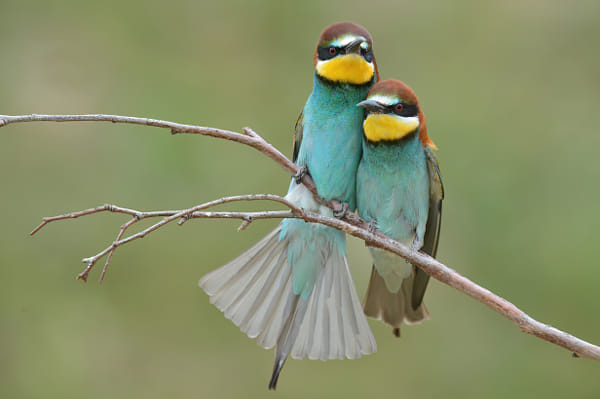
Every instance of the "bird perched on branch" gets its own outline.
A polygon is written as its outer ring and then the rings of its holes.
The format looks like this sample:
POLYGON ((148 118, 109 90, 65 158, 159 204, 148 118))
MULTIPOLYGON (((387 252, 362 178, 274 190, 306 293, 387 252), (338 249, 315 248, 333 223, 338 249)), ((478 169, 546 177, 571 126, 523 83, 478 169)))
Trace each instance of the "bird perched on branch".
MULTIPOLYGON (((359 215, 382 233, 405 244, 414 250, 421 250, 435 257, 437 249, 440 230, 442 200, 444 195, 439 167, 433 151, 436 147, 428 136, 423 112, 416 95, 405 83, 395 80, 386 80, 378 83, 370 89, 366 99, 357 105, 365 109, 363 151, 357 174, 357 204, 359 215)), ((399 336, 401 323, 412 324, 428 318, 428 312, 422 301, 429 277, 426 273, 397 256, 381 249, 370 247, 373 264, 371 276, 364 303, 364 311, 367 316, 382 320, 393 327, 395 336, 399 336)))
MULTIPOLYGON (((212 303, 216 306, 251 338, 257 338, 258 344, 266 348, 276 347, 274 369, 268 388, 275 389, 280 372, 288 356, 298 359, 332 359, 355 358, 374 352, 376 345, 359 301, 348 266, 345 233, 329 227, 296 219, 286 219, 273 231, 236 259, 203 277, 199 284, 208 294, 212 303)), ((356 205, 356 173, 361 154, 363 109, 356 107, 378 78, 371 36, 365 28, 350 22, 335 23, 324 29, 319 38, 314 55, 313 89, 296 124, 293 160, 312 176, 320 197, 345 203, 352 210, 356 205)), ((304 185, 298 183, 300 175, 291 181, 286 198, 299 207, 332 217, 332 210, 318 203, 304 185)))

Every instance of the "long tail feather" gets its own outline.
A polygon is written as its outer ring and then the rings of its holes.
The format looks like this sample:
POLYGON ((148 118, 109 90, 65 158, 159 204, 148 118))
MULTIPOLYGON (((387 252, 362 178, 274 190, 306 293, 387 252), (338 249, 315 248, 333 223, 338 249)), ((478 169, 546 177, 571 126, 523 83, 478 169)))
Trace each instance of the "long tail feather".
POLYGON ((381 320, 388 324, 394 328, 394 334, 399 335, 399 329, 402 323, 409 324, 413 324, 418 323, 429 318, 429 314, 423 302, 414 310, 411 304, 412 288, 412 276, 403 280, 399 290, 394 293, 389 291, 384 280, 374 266, 373 268, 363 307, 365 314, 369 317, 381 320))
POLYGON ((292 286, 292 269, 288 262, 288 239, 280 239, 281 225, 237 258, 203 277, 198 284, 210 297, 210 301, 251 338, 257 338, 258 344, 267 349, 277 345, 273 375, 269 385, 269 389, 275 389, 280 372, 288 356, 298 359, 330 359, 357 358, 376 351, 376 344, 361 307, 348 266, 347 259, 336 251, 330 251, 325 263, 320 267, 314 288, 307 299, 294 294, 292 286))

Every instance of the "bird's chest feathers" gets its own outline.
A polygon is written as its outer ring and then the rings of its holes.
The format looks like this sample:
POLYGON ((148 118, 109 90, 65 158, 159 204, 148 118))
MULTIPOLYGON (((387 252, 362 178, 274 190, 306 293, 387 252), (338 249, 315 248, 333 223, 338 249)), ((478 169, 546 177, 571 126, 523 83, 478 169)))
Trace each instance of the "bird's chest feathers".
POLYGON ((309 169, 313 169, 319 165, 326 167, 334 167, 347 163, 354 164, 355 169, 361 154, 361 118, 360 113, 344 111, 328 113, 326 112, 320 112, 314 119, 307 121, 309 125, 304 127, 305 135, 310 152, 306 154, 310 157, 309 169))
POLYGON ((348 85, 331 86, 316 80, 314 90, 305 110, 304 123, 304 138, 310 142, 310 152, 318 153, 320 149, 327 152, 331 151, 338 155, 336 158, 342 157, 359 158, 360 156, 361 148, 362 124, 363 110, 355 106, 366 93, 368 87, 359 88, 348 85), (354 150, 352 154, 345 154, 340 151, 354 150))
POLYGON ((367 219, 375 221, 378 229, 385 234, 400 241, 410 240, 423 231, 427 219, 429 199, 429 182, 425 157, 422 151, 404 148, 398 152, 398 146, 384 146, 378 145, 364 150, 365 154, 358 170, 358 184, 357 189, 359 213, 367 219))
POLYGON ((320 194, 328 199, 337 199, 341 201, 354 203, 355 177, 361 153, 361 143, 360 120, 359 116, 337 114, 326 120, 322 119, 313 123, 310 127, 305 126, 303 146, 306 145, 306 151, 304 155, 309 173, 313 178, 320 194))
POLYGON ((303 121, 303 139, 298 162, 305 164, 314 180, 321 195, 329 199, 333 198, 347 202, 354 202, 355 182, 355 177, 362 150, 362 110, 355 105, 365 93, 368 87, 360 90, 341 86, 336 88, 319 88, 314 91, 305 109, 303 121))

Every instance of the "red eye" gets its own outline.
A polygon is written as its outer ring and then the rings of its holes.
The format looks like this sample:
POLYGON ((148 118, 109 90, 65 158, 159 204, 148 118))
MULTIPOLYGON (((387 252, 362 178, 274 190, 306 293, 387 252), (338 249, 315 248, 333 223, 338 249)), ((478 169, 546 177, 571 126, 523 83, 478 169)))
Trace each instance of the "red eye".
POLYGON ((329 54, 333 56, 334 55, 337 53, 337 49, 334 47, 330 47, 329 50, 329 54))
POLYGON ((398 112, 402 111, 403 107, 403 104, 402 103, 398 103, 395 107, 395 110, 398 112))

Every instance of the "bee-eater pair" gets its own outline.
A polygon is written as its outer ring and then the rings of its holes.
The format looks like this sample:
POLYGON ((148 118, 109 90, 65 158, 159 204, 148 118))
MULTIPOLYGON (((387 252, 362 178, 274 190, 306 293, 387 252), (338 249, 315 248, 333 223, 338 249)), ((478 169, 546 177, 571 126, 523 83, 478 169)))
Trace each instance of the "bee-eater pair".
MULTIPOLYGON (((349 22, 332 24, 321 33, 314 56, 313 89, 296 124, 293 160, 310 174, 321 197, 345 203, 383 233, 408 245, 413 249, 435 255, 439 231, 442 191, 439 171, 431 149, 434 145, 427 136, 424 117, 416 97, 410 88, 399 81, 386 81, 375 84, 379 79, 371 36, 365 28, 349 22)), ((277 228, 240 256, 203 277, 199 283, 210 297, 210 301, 247 334, 265 348, 276 347, 274 368, 269 388, 275 389, 280 372, 288 356, 298 359, 330 359, 357 358, 376 351, 376 344, 364 314, 381 319, 392 326, 397 336, 402 322, 417 322, 428 316, 422 300, 428 276, 399 257, 375 248, 370 248, 374 265, 363 311, 348 266, 345 235, 342 231, 297 219, 284 219, 277 228)), ((317 202, 305 186, 292 179, 286 198, 300 208, 333 217, 333 211, 317 202)))

